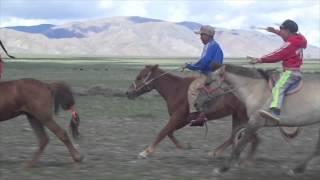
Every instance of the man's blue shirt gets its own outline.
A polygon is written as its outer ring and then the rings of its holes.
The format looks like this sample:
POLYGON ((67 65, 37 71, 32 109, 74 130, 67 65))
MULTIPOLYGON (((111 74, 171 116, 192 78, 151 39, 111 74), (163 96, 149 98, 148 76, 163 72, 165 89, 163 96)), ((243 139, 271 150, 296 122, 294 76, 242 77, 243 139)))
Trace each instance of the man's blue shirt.
POLYGON ((215 63, 220 64, 224 63, 223 62, 223 58, 224 58, 222 49, 221 48, 218 43, 213 40, 209 42, 204 46, 203 51, 201 57, 197 63, 193 64, 187 64, 186 68, 190 69, 191 70, 197 70, 204 74, 206 74, 213 71, 212 70, 211 64, 215 63))

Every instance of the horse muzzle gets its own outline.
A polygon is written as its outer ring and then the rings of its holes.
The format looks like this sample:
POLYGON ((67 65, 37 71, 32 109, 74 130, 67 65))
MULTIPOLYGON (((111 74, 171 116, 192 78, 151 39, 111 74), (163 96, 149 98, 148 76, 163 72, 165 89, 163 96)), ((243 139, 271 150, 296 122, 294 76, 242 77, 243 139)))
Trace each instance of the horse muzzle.
POLYGON ((126 94, 127 98, 131 100, 135 99, 137 96, 135 92, 136 91, 127 91, 126 94))

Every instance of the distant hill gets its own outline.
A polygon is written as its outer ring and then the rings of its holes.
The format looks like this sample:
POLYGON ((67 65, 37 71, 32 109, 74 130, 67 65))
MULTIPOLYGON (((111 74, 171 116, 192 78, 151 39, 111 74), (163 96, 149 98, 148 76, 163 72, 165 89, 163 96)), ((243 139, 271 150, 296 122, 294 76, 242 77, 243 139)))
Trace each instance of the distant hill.
POLYGON ((5 28, 12 29, 18 31, 30 33, 38 33, 42 34, 47 31, 51 29, 50 28, 54 27, 56 25, 48 24, 39 24, 41 25, 27 26, 17 26, 7 27, 5 28))
MULTIPOLYGON (((198 35, 194 34, 194 31, 199 29, 201 24, 194 22, 169 22, 161 20, 135 16, 129 17, 115 17, 86 21, 76 22, 72 22, 60 25, 45 24, 34 26, 21 26, 9 27, 0 29, 0 36, 12 54, 19 53, 47 54, 86 55, 109 56, 140 56, 163 57, 199 57, 203 46, 198 35)), ((220 44, 224 51, 226 57, 244 57, 248 55, 255 56, 260 56, 280 46, 282 42, 280 38, 274 35, 251 30, 231 29, 226 29, 217 27, 215 38, 220 44)), ((320 58, 320 47, 310 46, 304 51, 305 58, 320 58)))

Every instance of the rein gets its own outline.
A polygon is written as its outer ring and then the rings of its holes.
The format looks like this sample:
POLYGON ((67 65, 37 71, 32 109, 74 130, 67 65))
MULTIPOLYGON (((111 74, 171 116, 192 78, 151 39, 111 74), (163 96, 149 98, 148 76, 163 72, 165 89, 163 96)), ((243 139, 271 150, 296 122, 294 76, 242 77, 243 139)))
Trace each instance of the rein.
POLYGON ((143 83, 143 85, 138 88, 137 87, 136 83, 135 82, 134 80, 133 82, 134 90, 137 91, 138 91, 146 87, 148 91, 149 90, 150 90, 153 88, 149 86, 150 84, 151 83, 156 80, 169 73, 173 72, 177 70, 179 70, 182 68, 178 67, 180 68, 176 68, 172 70, 168 71, 165 72, 156 77, 152 78, 153 79, 148 80, 150 77, 152 72, 149 72, 146 78, 144 78, 143 83))

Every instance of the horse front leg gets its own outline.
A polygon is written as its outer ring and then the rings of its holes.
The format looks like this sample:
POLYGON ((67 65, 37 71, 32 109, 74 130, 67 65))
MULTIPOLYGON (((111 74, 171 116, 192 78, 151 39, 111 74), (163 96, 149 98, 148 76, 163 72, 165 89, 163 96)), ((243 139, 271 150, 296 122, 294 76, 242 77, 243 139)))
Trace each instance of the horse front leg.
POLYGON ((168 123, 165 126, 158 134, 155 141, 150 145, 143 151, 139 153, 138 157, 141 158, 146 158, 152 154, 155 150, 156 147, 168 134, 173 131, 174 127, 174 122, 173 124, 171 118, 168 123))
POLYGON ((181 119, 183 118, 179 119, 180 120, 184 120, 182 121, 177 121, 177 125, 175 125, 175 129, 170 133, 169 132, 168 136, 173 143, 175 144, 176 148, 185 150, 187 149, 191 149, 191 145, 189 144, 185 145, 180 143, 176 138, 173 133, 175 133, 173 132, 183 127, 189 123, 186 119, 186 118, 181 119))
POLYGON ((177 113, 172 115, 167 123, 162 129, 157 136, 155 141, 144 150, 141 152, 140 152, 138 157, 141 158, 146 158, 152 154, 155 150, 156 146, 167 136, 170 138, 177 147, 182 147, 178 141, 178 140, 174 138, 173 133, 174 130, 177 129, 177 123, 180 116, 176 115, 177 113))
POLYGON ((233 163, 239 161, 240 155, 243 150, 253 137, 259 127, 257 127, 253 125, 248 124, 244 131, 241 129, 239 129, 243 131, 241 134, 238 134, 242 136, 239 139, 236 135, 235 139, 238 139, 238 143, 235 143, 235 146, 233 150, 229 159, 227 160, 226 161, 223 166, 214 170, 216 173, 220 173, 228 171, 233 163))
POLYGON ((246 114, 245 114, 246 112, 238 109, 234 109, 235 112, 233 112, 232 117, 232 129, 231 136, 222 144, 213 150, 208 153, 209 156, 214 158, 222 155, 223 153, 229 146, 234 144, 234 139, 235 135, 241 127, 244 127, 248 120, 246 114))

